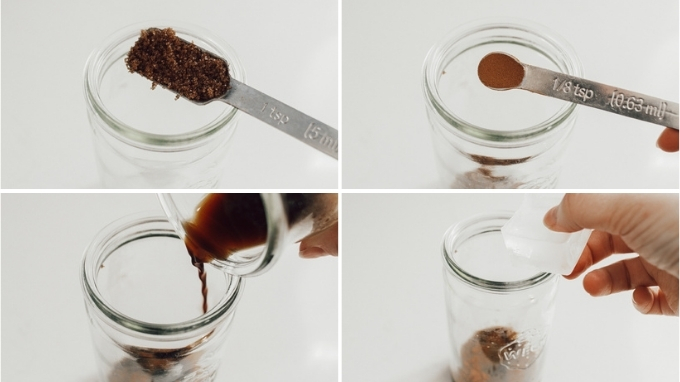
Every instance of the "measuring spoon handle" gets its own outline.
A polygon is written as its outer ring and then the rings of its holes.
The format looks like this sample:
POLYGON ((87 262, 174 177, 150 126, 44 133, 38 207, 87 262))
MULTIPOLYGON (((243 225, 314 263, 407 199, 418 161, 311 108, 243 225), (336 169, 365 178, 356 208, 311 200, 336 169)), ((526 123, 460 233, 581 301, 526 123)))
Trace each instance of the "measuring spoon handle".
POLYGON ((628 117, 672 128, 678 130, 678 114, 679 108, 678 103, 603 84, 529 65, 523 64, 525 71, 524 79, 519 88, 543 95, 607 111, 628 117))
POLYGON ((267 95, 236 80, 230 79, 230 90, 220 100, 227 103, 312 147, 338 160, 339 143, 337 130, 287 105, 267 95))

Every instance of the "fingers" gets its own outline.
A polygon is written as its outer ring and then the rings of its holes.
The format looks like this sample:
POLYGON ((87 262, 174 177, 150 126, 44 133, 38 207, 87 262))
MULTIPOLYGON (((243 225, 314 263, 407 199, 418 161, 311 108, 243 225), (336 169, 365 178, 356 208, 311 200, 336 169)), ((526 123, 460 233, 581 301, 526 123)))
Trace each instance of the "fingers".
POLYGON ((324 249, 320 247, 308 247, 310 248, 300 249, 299 255, 300 257, 308 259, 321 257, 329 255, 330 253, 324 249))
POLYGON ((634 289, 632 300, 634 306, 639 312, 644 314, 667 315, 671 315, 678 316, 677 305, 677 301, 675 311, 672 307, 672 305, 669 301, 666 294, 661 290, 657 288, 651 288, 642 286, 634 289))
POLYGON ((610 226, 617 221, 611 218, 611 215, 617 213, 625 202, 626 195, 616 194, 567 194, 558 206, 554 207, 545 214, 544 221, 545 226, 552 230, 562 232, 575 232, 585 228, 590 228, 597 229, 615 234, 610 226))
POLYGON ((640 257, 626 259, 593 271, 586 275, 583 280, 584 289, 592 296, 605 296, 611 294, 634 289, 641 286, 654 286, 658 285, 654 278, 648 272, 640 257))
POLYGON ((573 279, 579 276, 590 267, 613 254, 620 253, 629 253, 633 252, 619 236, 614 236, 605 232, 597 231, 593 231, 583 252, 580 257, 571 274, 564 277, 568 279, 573 279))
POLYGON ((662 150, 666 152, 675 152, 679 151, 679 135, 677 130, 670 128, 666 128, 660 135, 657 141, 657 146, 662 150))
POLYGON ((655 268, 641 258, 637 257, 621 261, 596 270, 586 275, 583 280, 584 289, 591 295, 597 297, 634 289, 633 296, 633 304, 636 309, 644 314, 678 315, 678 279, 671 276, 655 268), (660 288, 649 288, 658 286, 660 288))
POLYGON ((338 222, 323 231, 306 238, 300 242, 299 252, 299 256, 305 258, 315 258, 329 255, 334 256, 338 256, 338 222))
POLYGON ((585 228, 589 228, 607 232, 616 235, 623 236, 637 226, 650 220, 650 211, 655 211, 657 207, 651 206, 655 201, 653 197, 649 197, 644 194, 577 194, 566 194, 560 204, 547 212, 544 218, 544 223, 549 229, 560 232, 574 232, 585 228))

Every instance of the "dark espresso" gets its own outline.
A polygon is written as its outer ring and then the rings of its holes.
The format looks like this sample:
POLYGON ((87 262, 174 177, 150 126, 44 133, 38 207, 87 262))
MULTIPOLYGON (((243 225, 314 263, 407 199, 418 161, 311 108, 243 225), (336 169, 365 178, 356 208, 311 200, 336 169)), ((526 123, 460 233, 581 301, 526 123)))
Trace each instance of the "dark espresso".
MULTIPOLYGON (((204 264, 213 260, 224 260, 241 251, 266 244, 268 232, 265 206, 259 193, 218 193, 207 195, 196 208, 193 218, 183 224, 186 235, 185 244, 192 258, 192 262, 198 269, 202 285, 203 303, 203 311, 207 313, 207 296, 206 277, 204 264)), ((300 194, 290 193, 281 195, 289 229, 304 219, 308 219, 312 225, 312 232, 321 231, 337 221, 337 194, 300 194)))
MULTIPOLYGON (((207 297, 208 293, 205 263, 214 260, 225 260, 237 252, 266 244, 268 231, 266 211, 260 194, 232 193, 208 194, 198 205, 191 220, 182 223, 186 234, 184 240, 193 264, 197 268, 202 287, 203 313, 208 313, 207 297)), ((116 364, 108 377, 109 382, 150 381, 154 378, 165 380, 180 369, 184 377, 201 371, 200 361, 205 350, 195 349, 204 342, 215 332, 211 332, 186 347, 169 349, 153 349, 131 346, 124 349, 133 359, 124 359, 116 364)), ((281 194, 289 228, 303 221, 312 223, 312 233, 321 231, 337 221, 337 194, 281 194)), ((176 374, 172 380, 176 380, 176 374)))
POLYGON ((199 204, 192 219, 182 224, 186 234, 185 244, 191 257, 192 263, 198 270, 203 298, 203 313, 207 312, 208 307, 207 302, 207 276, 205 271, 204 264, 216 258, 224 260, 233 253, 243 249, 251 248, 265 243, 267 235, 267 223, 263 204, 259 194, 209 194, 199 204))
POLYGON ((197 207, 193 218, 182 225, 186 234, 185 243, 190 253, 201 263, 207 263, 214 259, 225 260, 234 253, 246 249, 265 244, 267 236, 267 222, 264 205, 259 194, 220 193, 207 195, 197 207))

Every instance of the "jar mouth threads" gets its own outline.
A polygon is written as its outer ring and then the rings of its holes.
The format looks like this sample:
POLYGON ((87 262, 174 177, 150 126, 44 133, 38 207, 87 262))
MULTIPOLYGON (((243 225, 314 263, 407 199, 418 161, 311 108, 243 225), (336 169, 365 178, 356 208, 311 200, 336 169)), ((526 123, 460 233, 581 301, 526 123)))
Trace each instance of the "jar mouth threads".
MULTIPOLYGON (((160 152, 189 150, 206 144, 210 137, 219 133, 233 134, 233 128, 224 129, 237 119, 239 113, 235 108, 225 105, 222 111, 213 113, 195 126, 182 127, 182 131, 146 131, 136 123, 124 121, 118 113, 110 108, 102 95, 102 88, 108 85, 104 79, 110 71, 122 68, 126 71, 124 59, 130 49, 139 36, 141 30, 153 27, 171 27, 180 35, 225 59, 229 64, 230 76, 242 82, 246 81, 243 67, 234 50, 218 37, 202 28, 181 22, 161 21, 149 21, 128 26, 112 34, 93 51, 86 62, 84 73, 84 91, 88 109, 104 122, 97 124, 108 134, 128 145, 146 150, 160 152)), ((162 101, 171 110, 179 105, 173 102, 173 95, 162 101)), ((138 111, 143 113, 145 106, 140 105, 138 111)), ((138 90, 152 92, 148 88, 138 90)), ((128 76, 139 75, 125 72, 128 76)), ((200 106, 190 105, 198 110, 200 106)))
MULTIPOLYGON (((455 110, 445 100, 441 80, 446 73, 446 69, 457 59, 468 58, 475 55, 477 50, 488 50, 485 54, 508 47, 529 52, 554 65, 556 70, 575 76, 582 76, 581 64, 574 51, 566 41, 553 34, 543 26, 521 20, 503 19, 489 19, 466 24, 454 30, 442 39, 431 48, 424 62, 422 75, 423 89, 427 104, 450 132, 466 140, 493 147, 509 147, 525 145, 529 142, 534 142, 554 131, 559 131, 574 114, 576 104, 563 103, 559 107, 536 120, 529 119, 519 127, 511 130, 505 130, 475 121, 455 110)), ((474 73, 463 72, 466 81, 469 74, 470 81, 479 80, 476 76, 477 60, 474 73)), ((483 98, 464 101, 479 104, 487 101, 483 98)), ((491 107, 487 109, 480 107, 483 112, 488 114, 494 112, 491 107)), ((461 73, 447 73, 454 76, 461 73)))
MULTIPOLYGON (((141 241, 160 237, 180 240, 172 225, 166 217, 155 216, 147 212, 130 215, 110 224, 99 232, 85 251, 81 265, 81 285, 90 314, 96 315, 118 329, 135 333, 141 337, 156 340, 175 341, 192 338, 197 330, 216 326, 234 312, 244 284, 243 280, 237 276, 225 275, 226 281, 226 292, 208 312, 195 318, 176 323, 154 323, 132 317, 123 313, 106 299, 98 282, 98 274, 107 259, 125 246, 141 241)), ((187 267, 191 266, 187 255, 187 267)))
POLYGON ((498 211, 490 213, 480 214, 459 222, 448 229, 444 236, 442 246, 442 254, 447 266, 447 272, 451 272, 466 283, 476 288, 491 292, 509 292, 522 290, 535 287, 557 277, 555 274, 537 271, 531 268, 511 267, 509 258, 503 259, 505 255, 510 256, 502 241, 500 229, 513 214, 509 211, 498 211), (483 268, 489 265, 498 268, 498 272, 483 268), (478 241, 480 246, 475 246, 474 241, 478 241), (509 264, 503 264, 504 259, 509 264))

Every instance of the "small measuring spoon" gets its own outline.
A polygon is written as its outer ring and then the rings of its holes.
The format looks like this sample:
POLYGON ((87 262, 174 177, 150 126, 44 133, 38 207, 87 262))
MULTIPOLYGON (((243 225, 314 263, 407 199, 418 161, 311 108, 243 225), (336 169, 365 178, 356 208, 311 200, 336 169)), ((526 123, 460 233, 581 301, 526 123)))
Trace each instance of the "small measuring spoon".
POLYGON ((653 123, 678 130, 678 103, 669 101, 623 89, 556 72, 522 63, 513 56, 500 52, 492 52, 482 58, 478 67, 478 76, 484 85, 495 90, 523 89, 539 94, 592 107, 628 117, 653 123))
MULTIPOLYGON (((209 99, 190 99, 180 91, 173 89, 169 79, 163 76, 154 76, 159 72, 158 67, 162 69, 178 67, 179 70, 188 70, 185 57, 174 56, 166 60, 164 55, 168 50, 172 50, 172 43, 179 43, 182 49, 199 51, 213 59, 220 60, 228 67, 226 61, 212 53, 176 36, 172 30, 168 36, 165 30, 151 28, 142 32, 142 38, 134 45, 134 50, 145 35, 166 33, 164 37, 172 40, 154 49, 150 59, 143 63, 154 68, 150 77, 144 74, 139 70, 133 70, 141 75, 159 85, 198 105, 204 105, 213 101, 222 101, 297 139, 302 142, 338 160, 339 143, 337 130, 245 84, 227 76, 228 87, 225 93, 209 99)), ((154 47, 152 41, 143 41, 140 49, 154 47)))

